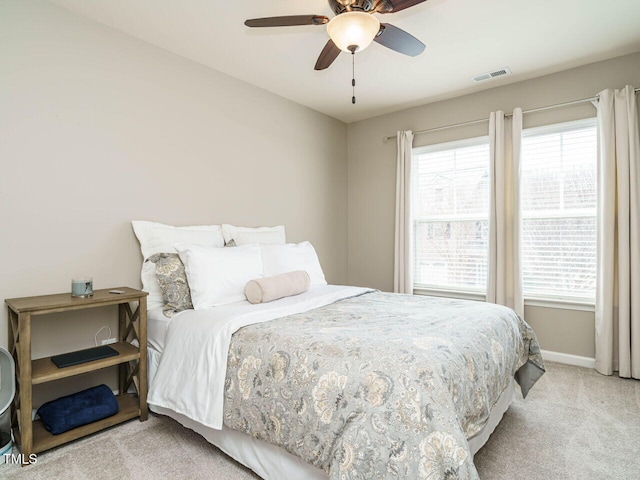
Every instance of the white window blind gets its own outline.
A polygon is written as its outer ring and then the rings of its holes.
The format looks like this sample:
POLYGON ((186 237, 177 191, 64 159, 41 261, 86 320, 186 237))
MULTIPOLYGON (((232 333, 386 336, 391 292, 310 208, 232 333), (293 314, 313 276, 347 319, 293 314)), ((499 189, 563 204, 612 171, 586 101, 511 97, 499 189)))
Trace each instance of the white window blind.
POLYGON ((593 302, 595 295, 596 265, 596 217, 597 131, 595 119, 524 130, 522 145, 522 173, 521 194, 523 218, 522 231, 523 291, 526 298, 562 299, 593 302))
POLYGON ((414 288, 450 290, 485 293, 487 270, 489 191, 489 146, 487 138, 475 139, 414 149, 412 172, 412 209, 414 234, 414 288))

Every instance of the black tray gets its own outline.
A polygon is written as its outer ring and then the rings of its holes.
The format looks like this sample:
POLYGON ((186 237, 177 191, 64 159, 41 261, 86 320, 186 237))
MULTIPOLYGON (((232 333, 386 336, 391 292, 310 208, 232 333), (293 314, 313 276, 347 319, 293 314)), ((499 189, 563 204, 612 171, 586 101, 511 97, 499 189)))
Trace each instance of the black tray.
POLYGON ((107 345, 71 352, 50 357, 52 361, 58 368, 62 368, 88 362, 100 359, 120 355, 117 351, 107 345))

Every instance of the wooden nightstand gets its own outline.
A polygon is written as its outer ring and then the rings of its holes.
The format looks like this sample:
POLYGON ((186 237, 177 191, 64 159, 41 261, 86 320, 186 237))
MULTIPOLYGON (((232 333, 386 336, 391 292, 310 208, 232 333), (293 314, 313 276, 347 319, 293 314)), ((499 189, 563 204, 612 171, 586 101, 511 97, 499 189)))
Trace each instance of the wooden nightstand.
POLYGON ((70 293, 9 299, 4 300, 8 307, 9 325, 9 350, 15 359, 18 387, 12 410, 12 424, 14 436, 22 454, 23 462, 28 461, 30 454, 44 451, 136 417, 143 421, 148 418, 147 400, 147 293, 126 287, 115 287, 126 292, 122 294, 108 293, 112 289, 96 290, 90 298, 73 298, 70 293), (31 316, 109 306, 118 304, 118 342, 109 346, 118 351, 120 355, 63 368, 56 367, 49 357, 31 360, 31 316), (74 429, 58 435, 51 435, 44 427, 40 420, 32 421, 32 385, 39 384, 109 367, 119 365, 119 393, 117 397, 119 412, 115 415, 74 429), (137 391, 137 397, 126 393, 132 383, 137 391), (132 312, 129 302, 137 302, 137 308, 132 312), (128 342, 132 339, 137 339, 139 348, 128 342))

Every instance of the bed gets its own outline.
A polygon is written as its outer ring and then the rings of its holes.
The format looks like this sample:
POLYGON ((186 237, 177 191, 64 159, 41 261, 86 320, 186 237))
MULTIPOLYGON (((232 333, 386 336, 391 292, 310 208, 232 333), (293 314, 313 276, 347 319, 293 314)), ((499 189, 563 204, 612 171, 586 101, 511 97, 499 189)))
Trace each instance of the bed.
POLYGON ((284 226, 251 228, 223 224, 178 227, 145 221, 131 222, 141 248, 143 289, 148 292, 149 405, 153 411, 172 417, 266 479, 319 479, 446 478, 477 479, 473 457, 499 422, 514 396, 514 380, 525 395, 545 370, 537 342, 532 329, 510 309, 489 303, 386 293, 360 287, 328 285, 314 247, 307 241, 296 244, 287 243, 284 226), (254 299, 252 284, 275 295, 254 299), (287 284, 294 290, 283 292, 273 286, 287 284))
POLYGON ((314 479, 451 478, 478 479, 472 457, 486 441, 513 399, 515 379, 524 396, 544 372, 544 365, 534 333, 512 310, 498 305, 462 300, 386 293, 364 288, 317 284, 304 293, 255 306, 243 300, 209 309, 186 310, 168 319, 159 308, 148 311, 150 402, 151 411, 172 417, 266 479, 303 478, 314 479))

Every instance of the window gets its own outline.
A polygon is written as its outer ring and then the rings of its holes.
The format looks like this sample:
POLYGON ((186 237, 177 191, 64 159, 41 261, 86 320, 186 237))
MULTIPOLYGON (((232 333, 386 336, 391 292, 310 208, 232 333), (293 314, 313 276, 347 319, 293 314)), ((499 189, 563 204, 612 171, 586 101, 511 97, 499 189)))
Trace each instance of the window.
POLYGON ((414 288, 437 289, 484 293, 486 284, 487 268, 489 200, 489 146, 487 137, 474 139, 414 149, 412 171, 412 208, 414 232, 414 288))
MULTIPOLYGON (((597 150, 597 128, 595 119, 528 129, 523 132, 521 189, 523 286, 525 298, 585 302, 592 303, 595 298, 596 266, 597 150)), ((414 287, 418 288, 484 294, 486 290, 489 204, 489 146, 487 137, 413 149, 412 206, 414 234, 414 287)))
POLYGON ((597 131, 595 118, 584 121, 525 130, 523 134, 521 196, 522 214, 523 292, 526 298, 558 299, 593 302, 595 298, 596 264, 596 219, 597 131))

